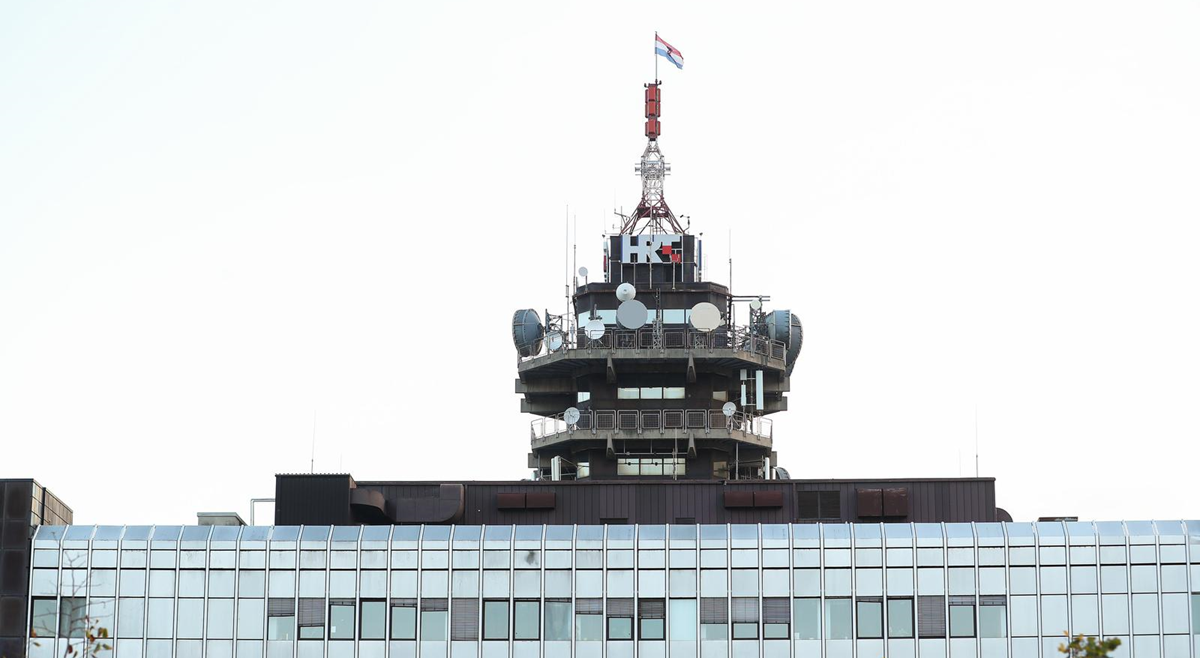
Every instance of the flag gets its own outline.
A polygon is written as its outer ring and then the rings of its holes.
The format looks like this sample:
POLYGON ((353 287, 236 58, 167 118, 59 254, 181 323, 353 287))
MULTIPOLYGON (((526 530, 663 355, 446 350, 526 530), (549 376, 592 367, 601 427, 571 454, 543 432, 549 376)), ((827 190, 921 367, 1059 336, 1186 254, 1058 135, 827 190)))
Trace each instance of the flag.
POLYGON ((656 40, 655 47, 657 54, 666 58, 678 68, 682 70, 684 60, 681 52, 666 42, 656 34, 655 37, 656 40))

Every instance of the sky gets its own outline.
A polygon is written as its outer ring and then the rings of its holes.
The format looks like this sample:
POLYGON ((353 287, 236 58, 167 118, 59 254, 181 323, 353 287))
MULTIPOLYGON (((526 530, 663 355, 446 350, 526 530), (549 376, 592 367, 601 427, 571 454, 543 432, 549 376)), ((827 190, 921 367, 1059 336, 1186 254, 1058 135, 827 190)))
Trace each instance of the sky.
POLYGON ((357 479, 524 479, 531 416, 520 414, 509 322, 516 308, 562 308, 567 241, 578 243, 577 264, 601 271, 601 235, 640 195, 633 165, 643 150, 641 87, 652 78, 654 30, 685 54, 683 71, 663 63, 663 151, 672 165, 665 196, 704 238, 711 279, 725 283, 731 257, 736 294, 763 294, 800 316, 806 334, 785 413, 773 417, 779 462, 796 478, 958 477, 979 474, 997 478, 997 503, 1019 520, 1063 514, 1089 519, 1198 518, 1195 490, 1200 434, 1200 225, 1200 7, 1194 2, 1015 1, 570 3, 14 2, 0 4, 0 477, 34 477, 66 501, 80 523, 190 523, 201 511, 250 511, 249 499, 273 496, 275 473, 349 472, 357 479))

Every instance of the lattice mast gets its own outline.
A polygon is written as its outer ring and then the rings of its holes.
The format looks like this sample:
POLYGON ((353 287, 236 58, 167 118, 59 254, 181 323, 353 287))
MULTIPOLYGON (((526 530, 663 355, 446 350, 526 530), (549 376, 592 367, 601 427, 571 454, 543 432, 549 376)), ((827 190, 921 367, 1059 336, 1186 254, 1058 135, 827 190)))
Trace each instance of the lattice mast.
POLYGON ((631 235, 646 233, 655 234, 682 234, 687 233, 666 203, 663 190, 664 179, 670 172, 670 167, 659 148, 657 139, 661 133, 661 81, 645 85, 645 135, 649 140, 635 171, 640 175, 642 182, 642 195, 636 210, 628 215, 622 215, 623 220, 621 233, 631 235))

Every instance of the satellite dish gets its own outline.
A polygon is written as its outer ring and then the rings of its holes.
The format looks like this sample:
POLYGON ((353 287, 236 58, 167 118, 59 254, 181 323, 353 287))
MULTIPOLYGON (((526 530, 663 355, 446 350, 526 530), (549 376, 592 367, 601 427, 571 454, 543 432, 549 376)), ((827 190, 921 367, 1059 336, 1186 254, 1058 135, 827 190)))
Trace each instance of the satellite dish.
POLYGON ((583 277, 587 277, 588 275, 588 269, 585 267, 580 267, 578 271, 579 275, 583 277))
POLYGON ((768 336, 773 340, 777 340, 789 345, 789 339, 791 323, 790 324, 791 313, 787 310, 776 310, 768 314, 767 321, 768 336))
POLYGON ((750 308, 756 311, 760 310, 762 306, 762 302, 761 299, 754 299, 749 304, 750 308))
POLYGON ((692 307, 690 320, 691 324, 697 331, 708 332, 713 330, 720 326, 722 322, 721 312, 714 304, 707 302, 701 302, 692 307))
POLYGON ((584 332, 588 339, 593 340, 597 340, 603 337, 606 329, 604 323, 600 320, 591 320, 584 325, 584 332))
POLYGON ((734 402, 726 402, 722 407, 721 412, 727 417, 732 417, 736 412, 737 408, 734 402))
POLYGON ((648 319, 648 312, 646 306, 640 301, 632 299, 621 302, 617 310, 617 321, 619 325, 627 329, 635 330, 639 329, 645 325, 648 319))
POLYGON ((533 356, 541 352, 544 332, 539 316, 534 309, 523 309, 515 312, 513 316, 512 327, 512 337, 515 346, 521 357, 533 356))
POLYGON ((551 331, 546 336, 546 344, 550 352, 558 352, 564 345, 564 337, 562 333, 558 331, 551 331))
POLYGON ((790 376, 796 362, 798 355, 801 350, 803 338, 803 330, 800 322, 798 318, 795 314, 790 314, 790 321, 789 340, 786 355, 786 373, 790 376))
POLYGON ((630 283, 626 282, 619 285, 616 290, 616 296, 622 302, 634 299, 636 296, 636 288, 630 283))
POLYGON ((564 411, 563 420, 569 425, 576 425, 580 418, 580 411, 574 407, 569 407, 564 411))

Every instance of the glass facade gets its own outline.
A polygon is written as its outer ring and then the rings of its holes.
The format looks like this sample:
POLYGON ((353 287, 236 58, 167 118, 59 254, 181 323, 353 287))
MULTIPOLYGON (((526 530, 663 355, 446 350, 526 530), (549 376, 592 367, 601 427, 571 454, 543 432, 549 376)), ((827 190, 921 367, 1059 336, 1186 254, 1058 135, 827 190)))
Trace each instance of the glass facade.
POLYGON ((1092 523, 709 525, 635 526, 308 526, 304 527, 40 526, 32 544, 30 657, 60 656, 90 617, 113 633, 116 658, 768 658, 1017 658, 1054 656, 1064 632, 1120 637, 1122 657, 1200 658, 1200 521, 1092 523))

